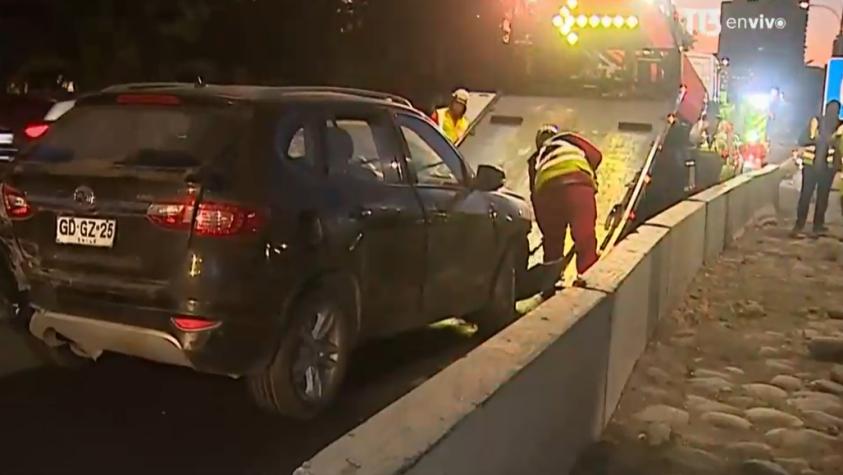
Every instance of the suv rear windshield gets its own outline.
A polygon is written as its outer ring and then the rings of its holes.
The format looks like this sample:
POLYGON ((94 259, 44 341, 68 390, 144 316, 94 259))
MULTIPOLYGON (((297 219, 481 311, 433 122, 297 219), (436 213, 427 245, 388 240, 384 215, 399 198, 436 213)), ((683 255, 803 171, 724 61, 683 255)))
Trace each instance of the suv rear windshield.
POLYGON ((236 113, 229 109, 206 107, 186 107, 112 106, 83 106, 74 108, 52 126, 48 134, 19 155, 20 160, 56 163, 64 163, 76 161, 99 162, 116 166, 170 168, 191 168, 210 163, 230 146, 237 143, 236 137, 240 128, 236 126, 236 113))

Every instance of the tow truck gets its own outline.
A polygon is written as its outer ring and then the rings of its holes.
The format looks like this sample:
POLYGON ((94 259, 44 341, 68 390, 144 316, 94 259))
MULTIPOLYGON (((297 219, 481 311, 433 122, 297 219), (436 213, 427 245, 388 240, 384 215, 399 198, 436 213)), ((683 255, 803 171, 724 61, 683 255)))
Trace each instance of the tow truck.
MULTIPOLYGON (((652 203, 660 199, 657 193, 645 193, 658 180, 683 189, 679 177, 653 177, 661 147, 668 129, 667 117, 671 112, 688 124, 696 123, 703 109, 706 95, 705 87, 682 50, 691 41, 669 1, 623 0, 500 0, 503 7, 500 42, 512 53, 503 56, 500 66, 502 71, 512 72, 502 90, 477 119, 459 148, 471 165, 490 164, 504 169, 508 178, 508 187, 523 195, 529 194, 527 160, 533 151, 535 131, 543 124, 550 123, 581 133, 599 146, 605 156, 598 175, 598 235, 604 255, 610 251, 619 238, 631 230, 634 223, 647 218, 647 213, 667 206, 652 203)), ((535 229, 530 243, 537 249, 540 238, 535 229)), ((566 269, 568 261, 553 264, 566 269)))

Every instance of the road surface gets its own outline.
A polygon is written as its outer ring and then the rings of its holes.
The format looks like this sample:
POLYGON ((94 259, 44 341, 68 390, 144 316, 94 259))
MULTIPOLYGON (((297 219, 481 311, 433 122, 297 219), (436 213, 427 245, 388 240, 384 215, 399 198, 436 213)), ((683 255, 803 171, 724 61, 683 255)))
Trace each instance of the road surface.
POLYGON ((272 418, 253 408, 242 382, 116 356, 106 357, 98 363, 77 371, 44 368, 20 372, 0 380, 0 419, 3 429, 0 438, 0 472, 4 475, 99 475, 155 475, 220 474, 277 475, 288 474, 316 452, 475 347, 483 340, 473 335, 466 326, 453 324, 416 332, 360 349, 353 361, 350 379, 338 404, 316 422, 301 423, 272 418))

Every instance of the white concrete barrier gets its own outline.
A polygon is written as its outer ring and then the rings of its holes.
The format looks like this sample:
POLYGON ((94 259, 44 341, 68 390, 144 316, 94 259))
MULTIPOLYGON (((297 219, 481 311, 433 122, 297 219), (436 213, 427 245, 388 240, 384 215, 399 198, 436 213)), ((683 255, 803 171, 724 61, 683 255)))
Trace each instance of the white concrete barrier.
POLYGON ((500 475, 528 473, 567 473, 582 448, 596 437, 612 416, 624 387, 659 318, 672 311, 703 264, 710 261, 756 217, 774 205, 783 171, 773 167, 732 180, 671 208, 639 228, 587 273, 588 289, 569 289, 547 302, 317 454, 296 473, 302 475, 390 475, 394 474, 433 475, 500 475))
POLYGON ((684 201, 663 212, 646 222, 647 225, 664 227, 670 231, 664 239, 665 253, 667 261, 662 263, 667 279, 667 287, 659 311, 659 315, 663 315, 682 298, 688 285, 703 264, 705 251, 706 207, 704 203, 689 201, 684 201))
POLYGON ((603 419, 606 369, 609 351, 610 309, 606 295, 597 291, 574 289, 547 302, 326 448, 298 470, 296 475, 378 474, 445 474, 476 475, 526 473, 549 472, 555 467, 573 465, 576 452, 559 448, 582 448, 601 432, 603 419))
POLYGON ((643 226, 618 245, 608 256, 597 263, 585 276, 590 288, 606 293, 611 300, 611 335, 624 335, 624 338, 610 338, 607 376, 604 426, 609 421, 608 415, 613 413, 620 399, 621 393, 658 320, 663 300, 667 294, 667 276, 661 274, 666 256, 664 252, 669 229, 650 226, 643 226))
POLYGON ((703 262, 707 265, 715 261, 725 248, 726 239, 727 205, 727 194, 731 187, 729 184, 721 184, 694 195, 688 201, 704 203, 706 208, 706 217, 705 228, 703 262))

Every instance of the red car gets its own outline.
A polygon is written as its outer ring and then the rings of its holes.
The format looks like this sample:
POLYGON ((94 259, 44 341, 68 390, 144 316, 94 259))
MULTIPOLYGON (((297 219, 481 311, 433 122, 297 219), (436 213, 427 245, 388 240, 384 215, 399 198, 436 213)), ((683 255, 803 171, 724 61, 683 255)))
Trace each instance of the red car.
POLYGON ((10 130, 13 135, 15 144, 20 145, 36 138, 43 134, 47 130, 45 118, 55 105, 65 99, 46 95, 10 95, 2 94, 0 98, 0 129, 10 130))

